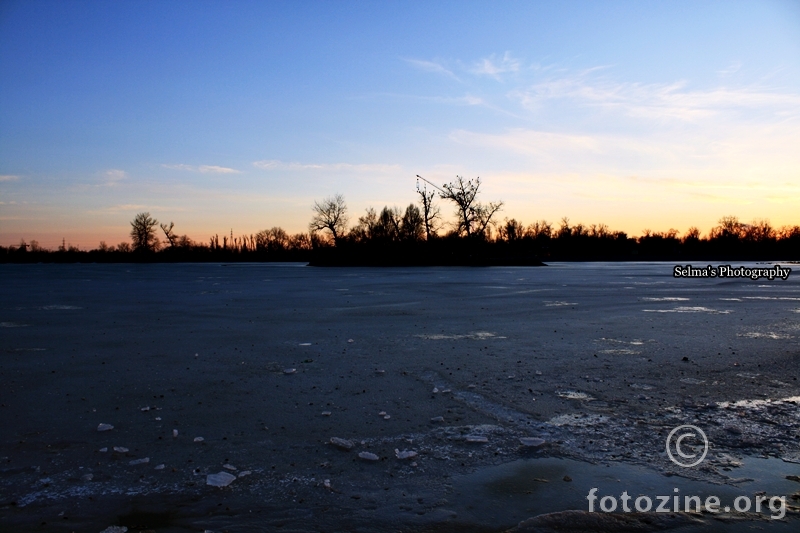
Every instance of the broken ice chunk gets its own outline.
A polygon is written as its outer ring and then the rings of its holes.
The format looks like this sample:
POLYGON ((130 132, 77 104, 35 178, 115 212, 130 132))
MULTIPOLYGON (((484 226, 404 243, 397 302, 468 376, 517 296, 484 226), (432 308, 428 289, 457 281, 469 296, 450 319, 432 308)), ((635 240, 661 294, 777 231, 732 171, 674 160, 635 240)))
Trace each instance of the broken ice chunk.
POLYGON ((519 439, 522 445, 528 447, 538 448, 544 445, 547 442, 543 439, 534 437, 523 437, 519 439))
POLYGON ((336 437, 330 437, 330 443, 341 449, 345 450, 349 450, 353 448, 354 444, 352 441, 336 437))
POLYGON ((370 452, 365 451, 358 453, 358 457, 364 460, 371 461, 378 461, 379 457, 375 454, 370 452))
POLYGON ((98 433, 99 432, 109 431, 115 428, 113 427, 115 426, 108 424, 104 423, 100 423, 97 428, 98 433))
POLYGON ((226 472, 220 472, 216 474, 209 474, 206 481, 207 485, 218 487, 223 487, 227 486, 236 479, 236 476, 226 472))
POLYGON ((418 455, 417 452, 413 451, 406 450, 400 451, 399 449, 395 449, 395 453, 397 458, 400 459, 410 459, 415 457, 418 455))

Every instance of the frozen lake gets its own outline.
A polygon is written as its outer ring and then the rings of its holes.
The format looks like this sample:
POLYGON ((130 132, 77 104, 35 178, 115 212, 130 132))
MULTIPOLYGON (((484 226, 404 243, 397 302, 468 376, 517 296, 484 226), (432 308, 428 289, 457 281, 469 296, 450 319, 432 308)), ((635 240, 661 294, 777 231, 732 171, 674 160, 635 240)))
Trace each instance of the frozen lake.
MULTIPOLYGON (((644 470, 631 485, 639 488, 644 475, 654 487, 673 490, 673 472, 708 489, 712 482, 743 493, 791 491, 786 475, 800 475, 800 400, 800 347, 800 271, 785 280, 674 279, 671 263, 569 263, 537 268, 312 268, 297 264, 0 265, 0 410, 2 461, 0 523, 15 530, 98 531, 115 524, 164 531, 283 529, 303 530, 414 530, 502 531, 516 524, 524 514, 578 509, 574 494, 586 494, 596 478, 576 476, 577 464, 612 464, 623 473, 644 470), (564 461, 571 500, 550 495, 551 505, 529 505, 517 492, 508 513, 480 511, 463 494, 471 484, 491 484, 508 465, 541 458, 564 461), (712 446, 703 470, 672 467, 663 450, 667 432, 681 423, 693 423, 707 430, 712 446), (771 457, 775 478, 740 475, 758 457, 771 457), (223 489, 206 485, 207 474, 230 472, 236 480, 223 489), (540 437, 546 444, 536 448, 520 446, 519 437, 540 437), (348 452, 330 444, 331 436, 352 442, 348 452), (398 459, 394 449, 417 452, 412 459, 398 459), (358 452, 375 453, 377 461, 359 459, 358 452), (100 423, 114 426, 110 431, 97 432, 100 423)), ((487 490, 501 502, 509 494, 487 490)))

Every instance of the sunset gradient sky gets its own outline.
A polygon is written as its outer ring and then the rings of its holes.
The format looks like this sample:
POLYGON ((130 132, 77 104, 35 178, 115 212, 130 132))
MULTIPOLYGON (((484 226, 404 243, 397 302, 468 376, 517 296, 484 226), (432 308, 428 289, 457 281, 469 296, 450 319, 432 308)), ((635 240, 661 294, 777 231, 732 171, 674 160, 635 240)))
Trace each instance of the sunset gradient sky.
POLYGON ((248 234, 277 225, 291 232, 306 230, 314 200, 342 192, 354 219, 368 207, 404 206, 415 200, 415 174, 440 183, 461 175, 484 180, 484 199, 506 201, 500 218, 601 223, 633 235, 695 225, 705 233, 724 215, 769 219, 776 226, 800 223, 800 1, 651 2, 321 2, 169 1, 71 2, 3 0, 0 4, 0 245, 35 239, 50 248, 65 240, 83 248, 128 240, 129 221, 142 210, 200 241, 215 233, 248 234))

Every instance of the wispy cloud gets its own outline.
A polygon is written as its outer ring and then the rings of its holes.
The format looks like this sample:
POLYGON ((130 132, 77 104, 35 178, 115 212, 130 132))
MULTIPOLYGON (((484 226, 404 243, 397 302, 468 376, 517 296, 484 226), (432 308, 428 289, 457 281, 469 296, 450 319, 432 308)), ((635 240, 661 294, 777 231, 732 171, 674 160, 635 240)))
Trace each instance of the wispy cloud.
POLYGON ((162 164, 161 166, 168 169, 185 171, 205 173, 228 174, 237 174, 242 172, 232 168, 213 165, 201 165, 197 166, 185 164, 162 164))
POLYGON ((240 171, 232 168, 210 165, 202 165, 196 168, 200 173, 210 173, 231 174, 235 174, 240 173, 240 171))
POLYGON ((117 169, 110 169, 105 171, 103 175, 104 179, 104 185, 109 186, 114 186, 118 184, 127 178, 127 174, 125 171, 117 169))
POLYGON ((499 58, 494 54, 477 62, 471 70, 472 73, 480 75, 488 75, 498 80, 502 79, 500 75, 511 72, 515 73, 520 71, 521 61, 511 56, 510 52, 505 52, 503 56, 499 58))
POLYGON ((13 175, 0 175, 0 182, 6 182, 15 181, 19 180, 19 176, 13 175))
POLYGON ((591 76, 590 70, 579 74, 549 79, 509 93, 509 97, 519 102, 522 107, 530 111, 540 111, 556 100, 569 101, 583 108, 593 107, 610 111, 617 111, 629 117, 648 119, 666 119, 693 122, 717 117, 725 113, 756 110, 769 111, 784 117, 800 117, 800 95, 772 90, 764 87, 743 87, 735 88, 722 86, 708 89, 688 89, 688 82, 682 80, 669 83, 649 84, 618 82, 605 78, 591 76))
POLYGON ((133 211, 137 211, 148 208, 143 204, 117 204, 119 205, 110 206, 102 209, 102 211, 107 212, 113 213, 133 211))
POLYGON ((405 95, 396 95, 401 97, 424 101, 441 103, 450 105, 465 106, 470 106, 487 105, 487 102, 483 98, 468 94, 459 97, 437 96, 427 96, 405 95))
POLYGON ((724 69, 717 71, 717 74, 721 76, 727 76, 735 73, 739 71, 742 67, 742 63, 738 61, 734 61, 729 66, 724 69))
POLYGON ((164 168, 175 170, 191 171, 195 171, 195 167, 190 165, 184 164, 162 164, 161 166, 164 168))
POLYGON ((405 58, 403 60, 412 66, 422 71, 445 75, 459 81, 461 80, 455 75, 453 71, 447 68, 438 62, 405 58))
POLYGON ((87 213, 94 214, 108 214, 129 213, 146 211, 152 213, 156 211, 183 212, 187 211, 187 209, 182 207, 147 204, 123 203, 99 208, 97 209, 87 211, 87 213))
POLYGON ((339 163, 310 163, 288 162, 272 159, 252 162, 254 167, 264 170, 306 171, 310 170, 333 171, 379 172, 395 172, 401 169, 401 165, 377 164, 361 164, 339 163))

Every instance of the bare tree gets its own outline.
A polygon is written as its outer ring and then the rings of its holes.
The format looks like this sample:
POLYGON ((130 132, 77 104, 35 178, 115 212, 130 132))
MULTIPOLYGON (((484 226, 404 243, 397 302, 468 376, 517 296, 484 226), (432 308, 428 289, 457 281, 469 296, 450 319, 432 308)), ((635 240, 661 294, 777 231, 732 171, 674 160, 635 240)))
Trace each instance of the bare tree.
POLYGON ((311 233, 326 230, 330 231, 335 243, 345 234, 348 220, 346 204, 344 198, 340 193, 325 199, 321 202, 315 202, 313 208, 315 214, 309 225, 309 229, 311 233))
POLYGON ((558 237, 569 237, 571 234, 571 229, 569 225, 569 218, 564 216, 561 220, 561 224, 557 233, 558 237))
MULTIPOLYGON (((430 240, 432 236, 435 237, 440 216, 440 209, 432 203, 435 195, 435 190, 428 191, 425 179, 417 174, 417 192, 421 198, 421 202, 423 207, 422 216, 424 224, 426 239, 430 240), (424 182, 421 189, 419 182, 420 178, 424 182)), ((437 189, 442 190, 437 187, 437 189)))
POLYGON ((699 241, 701 234, 700 230, 696 226, 691 226, 682 237, 682 241, 685 245, 688 242, 694 242, 699 241))
POLYGON ((268 230, 262 230, 255 235, 256 247, 257 250, 265 250, 269 252, 279 252, 284 251, 289 248, 290 242, 289 236, 281 227, 274 227, 268 230))
POLYGON ((498 234, 499 238, 510 242, 522 239, 525 235, 525 228, 523 224, 515 219, 510 219, 506 218, 504 224, 499 227, 498 234))
POLYGON ((156 227, 158 223, 156 219, 152 218, 148 212, 138 213, 131 223, 132 229, 130 234, 133 244, 134 251, 153 251, 157 250, 160 243, 156 235, 156 227))
POLYGON ((356 226, 354 226, 350 232, 350 238, 356 242, 364 242, 370 240, 373 235, 373 231, 378 221, 378 216, 374 208, 368 207, 364 216, 359 217, 356 226))
POLYGON ((421 240, 425 234, 425 228, 424 219, 418 207, 412 203, 406 209, 401 221, 400 234, 401 239, 415 241, 421 240))
POLYGON ((527 227, 526 234, 534 238, 543 238, 547 239, 551 238, 553 233, 553 229, 551 224, 545 220, 535 222, 527 227))
POLYGON ((718 222, 718 226, 712 228, 709 234, 709 238, 714 239, 724 239, 737 240, 744 235, 745 225, 739 221, 738 217, 734 216, 723 216, 718 222))
POLYGON ((289 248, 293 250, 312 250, 312 245, 311 240, 308 234, 304 233, 298 233, 289 237, 289 248))
MULTIPOLYGON (((744 238, 750 241, 761 242, 775 239, 776 232, 768 220, 763 219, 761 220, 755 220, 748 225, 745 225, 744 230, 744 238)), ((31 241, 31 248, 33 251, 33 241, 31 241)))
POLYGON ((400 237, 400 229, 402 221, 402 216, 399 210, 395 207, 390 208, 386 205, 378 215, 377 220, 372 229, 371 239, 386 241, 397 241, 400 237))
POLYGON ((453 201, 457 207, 457 222, 456 233, 464 234, 468 237, 475 235, 484 236, 493 216, 503 207, 503 202, 491 202, 485 206, 477 201, 481 182, 479 177, 474 180, 464 180, 462 176, 457 176, 455 181, 442 186, 442 190, 439 194, 441 198, 453 201))
POLYGON ((174 222, 170 222, 169 226, 163 223, 160 224, 160 227, 164 233, 167 240, 170 246, 170 247, 174 247, 178 239, 173 230, 174 222))

